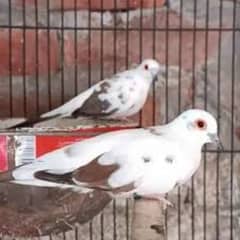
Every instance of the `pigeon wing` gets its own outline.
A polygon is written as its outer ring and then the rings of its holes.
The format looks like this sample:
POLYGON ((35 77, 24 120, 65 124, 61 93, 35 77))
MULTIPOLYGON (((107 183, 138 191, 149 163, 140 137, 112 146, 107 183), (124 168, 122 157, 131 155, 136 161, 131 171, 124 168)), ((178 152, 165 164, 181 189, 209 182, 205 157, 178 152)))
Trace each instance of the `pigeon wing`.
POLYGON ((131 182, 125 185, 118 187, 111 187, 108 182, 108 178, 116 171, 121 167, 117 163, 107 165, 103 165, 98 162, 102 155, 86 165, 82 166, 70 173, 64 174, 57 174, 51 173, 47 171, 39 171, 34 174, 35 178, 41 180, 48 181, 56 183, 61 184, 79 185, 86 188, 95 189, 112 192, 113 193, 127 192, 134 189, 134 182, 131 182))
POLYGON ((113 187, 109 185, 108 180, 111 175, 115 172, 119 170, 120 166, 119 165, 115 163, 116 164, 103 165, 98 162, 98 159, 96 159, 85 166, 84 166, 78 169, 74 172, 73 177, 74 181, 78 182, 83 183, 84 186, 88 188, 99 189, 106 191, 108 191, 116 194, 117 193, 132 191, 135 187, 134 181, 119 187, 113 187))
POLYGON ((103 100, 100 97, 101 94, 106 94, 107 96, 107 93, 112 91, 111 88, 111 84, 114 84, 107 81, 104 81, 99 84, 93 92, 86 100, 82 105, 81 107, 76 109, 72 114, 72 117, 78 117, 83 115, 90 116, 105 116, 110 115, 118 110, 117 108, 113 109, 112 110, 108 112, 107 110, 110 106, 111 108, 111 103, 107 98, 103 100))
POLYGON ((71 113, 73 117, 77 117, 82 115, 101 116, 109 116, 119 111, 123 108, 124 110, 130 103, 131 95, 129 91, 131 88, 131 84, 134 76, 131 71, 127 71, 123 73, 115 75, 110 79, 104 80, 98 84, 96 86, 94 90, 91 95, 87 98, 81 106, 71 113))

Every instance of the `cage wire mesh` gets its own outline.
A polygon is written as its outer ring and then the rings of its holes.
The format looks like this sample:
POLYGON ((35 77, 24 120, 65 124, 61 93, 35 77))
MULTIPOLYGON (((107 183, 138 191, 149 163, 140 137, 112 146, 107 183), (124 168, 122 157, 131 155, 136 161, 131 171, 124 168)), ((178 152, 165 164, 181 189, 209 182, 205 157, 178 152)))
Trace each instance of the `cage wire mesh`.
MULTIPOLYGON (((239 106, 240 96, 239 70, 240 42, 240 1, 222 0, 168 0, 166 6, 160 6, 159 1, 136 1, 137 8, 133 9, 133 1, 129 0, 122 5, 121 1, 109 1, 112 6, 107 8, 104 0, 95 1, 89 0, 85 9, 81 9, 81 1, 76 0, 72 1, 24 1, 0 1, 0 41, 7 41, 7 45, 0 50, 7 62, 1 61, 0 77, 1 117, 23 117, 36 116, 60 105, 98 81, 118 71, 128 68, 146 58, 157 58, 165 68, 161 76, 162 82, 153 86, 151 96, 138 118, 139 123, 144 126, 167 122, 186 108, 197 107, 206 109, 214 114, 218 120, 220 135, 224 145, 224 150, 217 150, 210 147, 204 148, 202 165, 188 186, 179 187, 168 195, 169 199, 175 203, 175 208, 166 210, 165 217, 167 239, 240 239, 240 197, 239 193, 240 183, 239 173, 240 167, 240 110, 239 106), (67 8, 69 2, 71 6, 67 8)), ((116 200, 105 209, 102 214, 88 224, 57 236, 65 239, 130 239, 132 202, 116 200)), ((55 239, 51 235, 46 238, 55 239)))

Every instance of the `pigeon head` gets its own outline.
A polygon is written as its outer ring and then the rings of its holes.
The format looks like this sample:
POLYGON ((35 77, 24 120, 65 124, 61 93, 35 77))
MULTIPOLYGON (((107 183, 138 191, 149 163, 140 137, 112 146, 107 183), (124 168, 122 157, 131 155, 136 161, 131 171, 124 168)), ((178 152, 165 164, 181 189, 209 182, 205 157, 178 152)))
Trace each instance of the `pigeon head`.
POLYGON ((180 121, 184 124, 183 130, 184 128, 185 130, 185 134, 187 134, 193 141, 195 140, 201 143, 201 144, 210 143, 214 143, 220 147, 222 148, 222 146, 217 133, 217 122, 215 118, 208 112, 203 110, 197 109, 191 109, 184 112, 175 120, 180 121))
POLYGON ((149 72, 151 74, 152 78, 151 80, 156 81, 158 76, 158 74, 160 70, 160 64, 156 61, 152 59, 147 59, 143 61, 138 67, 139 69, 149 72))

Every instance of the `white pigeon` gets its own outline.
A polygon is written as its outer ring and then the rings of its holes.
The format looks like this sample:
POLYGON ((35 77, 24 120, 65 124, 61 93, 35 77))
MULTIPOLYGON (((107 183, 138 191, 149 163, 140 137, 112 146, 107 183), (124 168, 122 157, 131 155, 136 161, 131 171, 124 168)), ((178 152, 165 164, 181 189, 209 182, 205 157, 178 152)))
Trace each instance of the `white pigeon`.
POLYGON ((46 118, 54 116, 68 117, 70 116, 77 117, 82 115, 93 116, 97 116, 109 118, 124 118, 132 115, 138 112, 143 106, 146 100, 152 82, 157 79, 157 76, 160 70, 160 66, 158 62, 152 59, 148 59, 143 61, 140 65, 133 69, 118 73, 112 77, 99 82, 63 105, 55 109, 40 116, 42 118, 46 118))
POLYGON ((152 59, 148 59, 139 64, 136 68, 118 73, 110 78, 101 81, 91 87, 78 95, 61 106, 41 115, 39 119, 30 119, 23 123, 18 124, 12 127, 22 127, 53 118, 62 118, 69 117, 76 118, 80 116, 89 116, 110 119, 124 119, 139 112, 146 101, 150 87, 153 81, 157 80, 158 74, 160 71, 161 66, 158 62, 152 59))
POLYGON ((219 139, 217 135, 217 125, 216 121, 212 115, 204 110, 192 109, 184 112, 171 122, 165 125, 146 128, 115 131, 107 133, 67 146, 44 155, 31 164, 20 166, 10 172, 0 175, 0 181, 9 181, 15 183, 29 185, 51 187, 68 188, 78 191, 88 191, 94 189, 99 189, 107 192, 113 196, 123 196, 128 197, 135 194, 148 198, 163 199, 163 195, 173 189, 176 185, 185 183, 193 175, 200 165, 201 153, 202 146, 206 143, 219 143, 219 139))

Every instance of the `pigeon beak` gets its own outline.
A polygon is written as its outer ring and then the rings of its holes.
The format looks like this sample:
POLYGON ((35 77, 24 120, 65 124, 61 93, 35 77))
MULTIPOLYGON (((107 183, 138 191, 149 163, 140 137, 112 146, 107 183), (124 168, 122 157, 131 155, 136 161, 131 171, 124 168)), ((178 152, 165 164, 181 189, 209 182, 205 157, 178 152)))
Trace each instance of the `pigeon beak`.
POLYGON ((222 144, 217 134, 213 133, 208 133, 208 135, 210 139, 211 142, 217 145, 220 150, 223 150, 224 149, 222 144))

